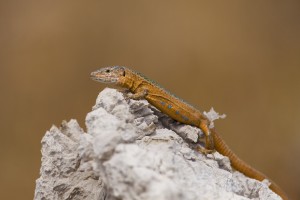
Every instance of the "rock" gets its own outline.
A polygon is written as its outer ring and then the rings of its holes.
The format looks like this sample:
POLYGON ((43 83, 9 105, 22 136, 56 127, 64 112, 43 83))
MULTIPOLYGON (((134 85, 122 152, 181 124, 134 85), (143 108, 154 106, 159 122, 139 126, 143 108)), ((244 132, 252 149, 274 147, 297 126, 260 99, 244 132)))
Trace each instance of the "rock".
POLYGON ((69 122, 63 122, 60 129, 53 125, 49 132, 48 130, 42 140, 42 165, 40 171, 40 177, 36 181, 36 186, 34 199, 38 200, 69 199, 104 199, 106 194, 102 180, 91 170, 79 171, 80 163, 81 159, 78 152, 78 148, 81 142, 81 137, 85 134, 75 119, 69 122))
POLYGON ((119 199, 130 200, 148 200, 152 199, 165 200, 172 199, 176 200, 183 199, 187 200, 202 199, 229 199, 233 200, 260 199, 275 200, 280 198, 268 188, 267 184, 247 177, 231 168, 228 158, 216 152, 212 155, 205 156, 195 150, 197 145, 198 137, 203 137, 201 130, 197 128, 176 122, 157 110, 145 100, 138 101, 124 98, 122 94, 116 90, 107 88, 100 93, 97 99, 96 104, 91 112, 87 114, 86 121, 87 134, 83 131, 75 120, 64 122, 60 128, 54 126, 47 132, 42 140, 42 157, 41 176, 36 182, 35 199, 76 199, 115 200, 119 199))

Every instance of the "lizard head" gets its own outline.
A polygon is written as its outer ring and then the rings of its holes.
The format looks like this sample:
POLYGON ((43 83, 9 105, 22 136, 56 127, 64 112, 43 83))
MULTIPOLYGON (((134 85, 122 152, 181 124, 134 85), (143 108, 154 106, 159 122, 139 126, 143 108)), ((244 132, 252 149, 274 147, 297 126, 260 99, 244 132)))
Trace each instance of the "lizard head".
POLYGON ((106 83, 118 83, 120 77, 124 77, 125 75, 125 69, 124 67, 116 66, 111 66, 113 67, 108 67, 102 68, 91 73, 91 79, 92 79, 99 82, 106 83))

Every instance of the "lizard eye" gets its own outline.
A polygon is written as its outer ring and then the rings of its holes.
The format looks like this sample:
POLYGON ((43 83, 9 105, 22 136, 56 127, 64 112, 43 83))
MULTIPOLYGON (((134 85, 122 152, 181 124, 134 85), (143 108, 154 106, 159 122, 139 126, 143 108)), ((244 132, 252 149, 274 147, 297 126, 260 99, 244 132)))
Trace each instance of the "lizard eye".
POLYGON ((104 72, 109 73, 111 71, 108 69, 104 72))

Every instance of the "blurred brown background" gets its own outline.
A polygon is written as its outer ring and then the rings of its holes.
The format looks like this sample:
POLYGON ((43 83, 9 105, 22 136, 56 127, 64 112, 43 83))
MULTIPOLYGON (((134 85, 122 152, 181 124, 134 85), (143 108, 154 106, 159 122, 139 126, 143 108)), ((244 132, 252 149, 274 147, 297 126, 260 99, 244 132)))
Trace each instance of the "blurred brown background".
POLYGON ((237 154, 249 163, 269 176, 283 188, 292 199, 300 199, 300 190, 299 186, 300 170, 299 152, 300 148, 300 77, 300 1, 221 1, 217 2, 197 1, 61 1, 19 1, 0 1, 0 48, 1 132, 0 199, 32 199, 34 194, 35 181, 39 176, 41 139, 52 124, 60 125, 62 120, 74 118, 78 120, 83 128, 86 113, 90 111, 98 93, 105 86, 89 79, 90 72, 100 67, 114 65, 128 66, 152 78, 171 91, 202 110, 209 110, 212 106, 221 113, 227 113, 227 118, 216 122, 218 131, 237 154))

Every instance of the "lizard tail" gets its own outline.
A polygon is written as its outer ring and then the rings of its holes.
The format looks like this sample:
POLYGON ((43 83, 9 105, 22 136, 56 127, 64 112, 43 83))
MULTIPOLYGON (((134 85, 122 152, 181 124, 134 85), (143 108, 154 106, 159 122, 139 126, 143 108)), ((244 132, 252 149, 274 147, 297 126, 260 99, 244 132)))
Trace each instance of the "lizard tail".
POLYGON ((245 162, 238 157, 228 146, 220 136, 215 130, 211 130, 213 137, 215 145, 215 149, 222 154, 230 159, 232 167, 249 177, 261 181, 265 179, 269 180, 271 184, 269 188, 276 193, 284 200, 288 200, 288 198, 284 191, 277 185, 265 175, 259 171, 253 168, 245 162))

